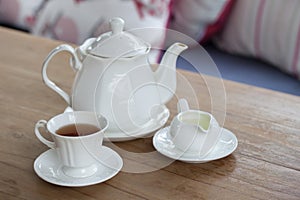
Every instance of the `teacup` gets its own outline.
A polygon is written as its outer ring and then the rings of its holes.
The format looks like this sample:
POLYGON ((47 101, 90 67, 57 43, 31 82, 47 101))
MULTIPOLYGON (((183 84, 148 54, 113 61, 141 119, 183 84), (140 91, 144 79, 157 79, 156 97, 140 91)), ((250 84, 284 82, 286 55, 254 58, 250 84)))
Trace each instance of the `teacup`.
POLYGON ((177 104, 178 110, 178 115, 174 117, 171 123, 170 128, 169 135, 175 146, 180 150, 184 152, 195 154, 200 157, 204 157, 208 155, 215 146, 219 138, 220 134, 220 128, 218 123, 214 117, 209 113, 198 110, 190 110, 187 101, 184 99, 180 99, 177 104))
POLYGON ((106 118, 100 115, 96 115, 94 112, 78 111, 73 112, 66 112, 55 116, 48 121, 44 120, 39 120, 35 126, 35 134, 39 140, 50 148, 56 150, 59 159, 62 165, 62 171, 69 176, 79 178, 91 176, 97 171, 97 164, 99 158, 98 156, 101 151, 104 133, 108 126, 108 122, 106 118), (47 132, 51 134, 53 141, 49 141, 42 136, 39 130, 40 128, 44 128, 47 132))

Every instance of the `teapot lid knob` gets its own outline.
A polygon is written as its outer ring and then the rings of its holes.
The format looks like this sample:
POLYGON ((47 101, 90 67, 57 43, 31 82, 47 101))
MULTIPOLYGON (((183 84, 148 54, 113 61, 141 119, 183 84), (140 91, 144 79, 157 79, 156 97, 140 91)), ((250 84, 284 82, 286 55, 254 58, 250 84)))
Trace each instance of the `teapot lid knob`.
POLYGON ((115 18, 114 18, 110 20, 110 24, 112 32, 112 35, 114 35, 122 32, 124 27, 125 22, 124 21, 122 18, 117 17, 115 18))
POLYGON ((93 40, 92 44, 87 48, 88 52, 92 55, 104 58, 125 57, 130 58, 135 56, 144 55, 148 53, 151 45, 129 32, 124 31, 125 22, 122 18, 116 17, 117 18, 112 18, 109 22, 110 27, 111 31, 104 33, 97 38, 93 40))

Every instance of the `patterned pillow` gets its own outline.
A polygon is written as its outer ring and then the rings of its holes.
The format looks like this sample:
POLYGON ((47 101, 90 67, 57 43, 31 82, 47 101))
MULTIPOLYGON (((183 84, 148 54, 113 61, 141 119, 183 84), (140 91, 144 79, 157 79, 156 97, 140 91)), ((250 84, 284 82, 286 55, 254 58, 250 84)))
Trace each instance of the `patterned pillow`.
POLYGON ((207 41, 215 34, 220 31, 223 26, 233 4, 235 0, 174 0, 174 4, 172 8, 172 19, 170 23, 170 28, 185 34, 197 41, 203 43, 207 41))
POLYGON ((77 44, 83 43, 85 39, 98 36, 102 33, 109 30, 108 21, 114 17, 122 17, 125 21, 125 30, 134 29, 147 27, 158 28, 157 31, 152 30, 147 32, 143 31, 143 38, 153 45, 162 45, 165 35, 164 27, 166 28, 170 12, 170 0, 101 0, 96 1, 78 0, 50 0, 47 4, 40 12, 35 25, 32 30, 32 33, 36 35, 44 36, 77 44))
POLYGON ((0 23, 13 26, 13 27, 20 28, 25 30, 29 30, 31 28, 35 21, 35 17, 39 10, 43 7, 47 0, 0 0, 0 23))
POLYGON ((300 14, 299 10, 300 6, 300 0, 238 0, 234 6, 232 12, 222 33, 216 40, 217 45, 224 50, 233 53, 259 58, 276 66, 282 70, 300 78, 300 14))

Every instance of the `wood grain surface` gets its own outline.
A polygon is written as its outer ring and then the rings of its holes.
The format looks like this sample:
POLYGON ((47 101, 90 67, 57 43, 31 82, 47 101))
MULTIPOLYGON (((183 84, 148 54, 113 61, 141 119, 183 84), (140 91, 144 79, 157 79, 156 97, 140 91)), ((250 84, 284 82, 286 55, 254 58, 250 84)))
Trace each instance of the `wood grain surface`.
MULTIPOLYGON (((64 110, 67 105, 62 98, 43 84, 41 76, 41 70, 42 62, 49 52, 61 42, 36 37, 0 27, 0 170, 0 199, 110 199, 300 199, 300 97, 290 95, 211 77, 178 70, 178 88, 175 96, 167 105, 171 113, 167 126, 176 112, 176 106, 177 98, 186 97, 190 103, 193 109, 200 109, 213 113, 217 120, 237 136, 239 143, 237 150, 226 158, 202 164, 190 164, 178 161, 173 161, 158 154, 152 146, 152 137, 125 142, 105 145, 130 153, 124 155, 124 170, 113 178, 103 183, 91 186, 78 188, 63 187, 50 184, 42 180, 34 173, 33 164, 35 158, 48 149, 35 136, 33 130, 36 121, 40 119, 48 119, 64 110), (141 159, 146 155, 154 153, 153 159, 141 159), (161 162, 170 163, 159 169, 161 162), (149 172, 143 173, 138 173, 143 170, 149 172), (136 172, 127 172, 131 170, 136 172)), ((68 55, 61 54, 52 61, 48 71, 51 78, 60 86, 69 92, 72 85, 75 74, 68 65, 68 55)))

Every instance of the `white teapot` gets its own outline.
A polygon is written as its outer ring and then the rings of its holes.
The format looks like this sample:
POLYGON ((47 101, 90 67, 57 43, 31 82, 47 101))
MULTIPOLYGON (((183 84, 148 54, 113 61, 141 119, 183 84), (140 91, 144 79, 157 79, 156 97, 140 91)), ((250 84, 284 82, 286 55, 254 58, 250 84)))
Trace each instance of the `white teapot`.
POLYGON ((120 18, 113 18, 110 22, 111 32, 104 33, 97 38, 91 38, 86 40, 82 45, 75 49, 69 45, 65 44, 59 46, 51 51, 43 63, 42 72, 42 77, 45 84, 55 91, 75 110, 93 111, 104 115, 108 120, 110 125, 107 132, 120 131, 133 131, 147 123, 151 118, 152 109, 160 105, 164 105, 167 101, 171 99, 176 88, 176 62, 178 55, 188 47, 180 43, 176 43, 169 47, 164 56, 157 70, 153 72, 148 60, 149 53, 151 48, 150 45, 132 34, 123 31, 124 25, 124 21, 120 18), (63 51, 67 51, 72 55, 71 66, 77 73, 73 85, 71 97, 47 77, 47 70, 48 64, 54 55, 63 51))

